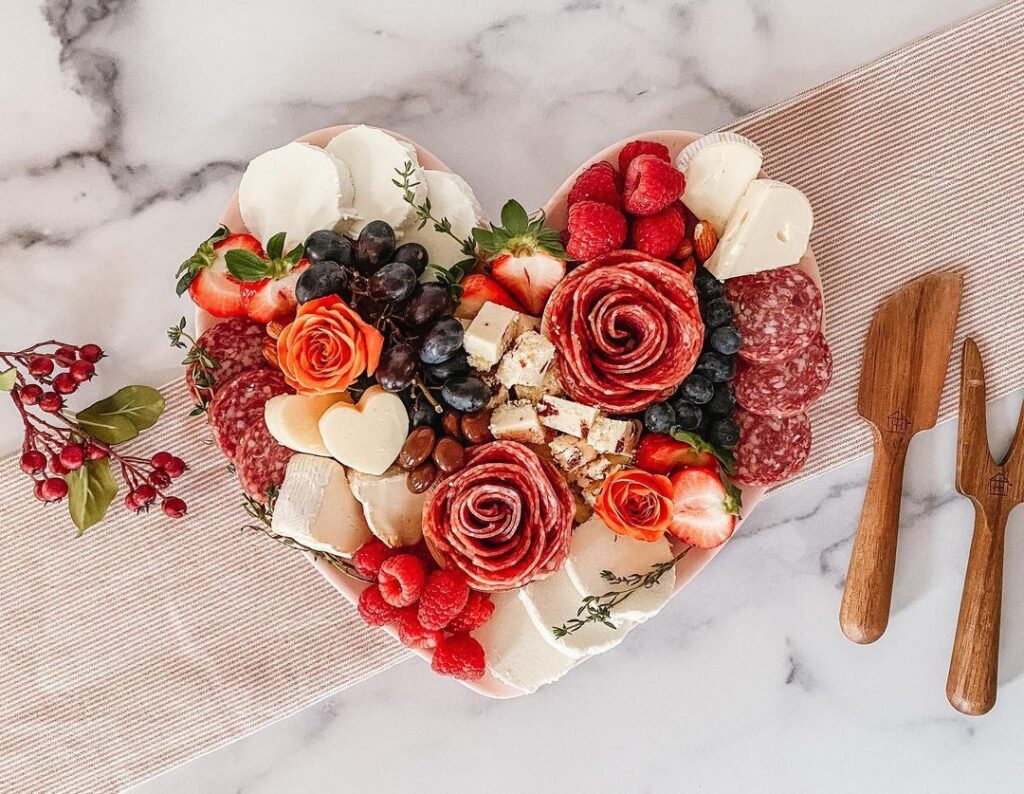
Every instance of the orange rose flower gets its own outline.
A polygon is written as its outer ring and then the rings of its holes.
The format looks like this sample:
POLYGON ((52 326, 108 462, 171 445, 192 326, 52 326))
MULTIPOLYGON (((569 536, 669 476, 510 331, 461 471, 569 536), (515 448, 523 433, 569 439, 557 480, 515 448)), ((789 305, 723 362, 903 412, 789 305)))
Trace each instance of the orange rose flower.
POLYGON ((302 394, 344 392, 361 373, 373 374, 377 367, 383 345, 383 337, 377 329, 364 322, 355 311, 337 296, 327 296, 301 305, 294 320, 282 330, 277 342, 279 364, 288 384, 302 394))
POLYGON ((636 469, 626 469, 614 473, 606 479, 594 506, 595 513, 616 533, 643 541, 656 542, 668 528, 673 515, 673 486, 668 477, 636 469))

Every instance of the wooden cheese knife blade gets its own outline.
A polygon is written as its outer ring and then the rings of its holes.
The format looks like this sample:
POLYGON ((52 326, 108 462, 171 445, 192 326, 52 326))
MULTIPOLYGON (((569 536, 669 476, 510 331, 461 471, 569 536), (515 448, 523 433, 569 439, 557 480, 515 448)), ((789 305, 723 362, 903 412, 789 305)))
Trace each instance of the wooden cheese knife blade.
POLYGON ((871 424, 873 432, 873 459, 859 525, 852 551, 840 613, 840 625, 847 638, 859 643, 870 643, 880 638, 888 623, 893 582, 904 466, 907 449, 913 435, 935 425, 962 294, 962 275, 938 271, 910 282, 882 304, 869 327, 864 352, 858 398, 858 413, 871 424))

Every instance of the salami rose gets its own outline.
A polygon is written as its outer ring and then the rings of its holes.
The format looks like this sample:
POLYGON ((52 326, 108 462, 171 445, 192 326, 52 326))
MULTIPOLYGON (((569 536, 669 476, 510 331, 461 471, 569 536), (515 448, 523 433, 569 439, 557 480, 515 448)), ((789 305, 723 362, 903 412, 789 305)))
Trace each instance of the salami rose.
POLYGON ((560 282, 551 295, 544 312, 543 332, 555 344, 563 387, 574 400, 617 414, 635 413, 668 396, 691 371, 700 353, 704 329, 691 279, 673 265, 634 251, 616 251, 581 265, 560 282))
POLYGON ((424 505, 423 535, 432 553, 445 568, 460 571, 473 589, 489 592, 513 589, 557 571, 567 555, 575 509, 573 498, 566 483, 554 466, 519 442, 496 441, 469 449, 464 468, 444 480, 430 492, 424 505))

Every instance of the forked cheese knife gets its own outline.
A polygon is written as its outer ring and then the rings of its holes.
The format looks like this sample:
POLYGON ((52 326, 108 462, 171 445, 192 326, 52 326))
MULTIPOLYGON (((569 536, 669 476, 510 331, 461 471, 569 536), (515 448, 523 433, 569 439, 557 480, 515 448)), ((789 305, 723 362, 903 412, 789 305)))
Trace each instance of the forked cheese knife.
POLYGON ((845 635, 856 643, 869 643, 878 639, 886 629, 890 613, 905 458, 910 441, 915 433, 935 426, 962 294, 962 275, 938 272, 913 280, 885 301, 872 320, 865 343, 858 397, 858 413, 871 424, 873 432, 873 459, 860 520, 853 547, 840 612, 840 625, 845 635))

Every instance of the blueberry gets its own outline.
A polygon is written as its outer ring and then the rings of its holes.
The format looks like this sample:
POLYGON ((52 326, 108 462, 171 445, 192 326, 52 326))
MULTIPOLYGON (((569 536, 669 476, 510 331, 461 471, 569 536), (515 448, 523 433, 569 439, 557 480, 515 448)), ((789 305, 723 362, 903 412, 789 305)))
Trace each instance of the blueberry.
POLYGON ((710 441, 715 444, 726 449, 731 449, 735 447, 739 440, 740 431, 736 422, 729 418, 725 418, 712 422, 707 433, 710 441))
POLYGON ((391 226, 382 220, 374 220, 362 228, 357 240, 355 253, 357 262, 364 272, 369 273, 376 271, 380 266, 390 261, 395 249, 395 233, 391 226))
POLYGON ((726 382, 717 384, 714 388, 714 395, 705 408, 706 412, 710 415, 716 417, 727 417, 731 415, 735 407, 736 403, 735 394, 732 385, 726 382))
POLYGON ((706 325, 710 328, 716 328, 726 325, 732 321, 734 314, 732 306, 726 298, 716 298, 703 305, 702 310, 702 314, 706 325))
POLYGON ((724 284, 702 265, 698 265, 694 277, 694 284, 701 299, 709 301, 720 296, 724 293, 724 284))
POLYGON ((731 355, 737 353, 741 344, 741 338, 737 329, 732 325, 726 325, 716 328, 711 334, 709 342, 711 348, 716 351, 725 355, 731 355))
POLYGON ((417 276, 421 276, 426 270, 428 263, 428 253, 424 246, 418 243, 413 242, 403 244, 397 247, 392 258, 392 262, 401 262, 410 266, 417 276))
POLYGON ((657 403, 648 407, 643 414, 643 423, 646 430, 653 433, 667 434, 676 423, 676 415, 675 411, 669 403, 657 403))
POLYGON ((324 261, 329 261, 348 266, 353 264, 355 260, 355 254, 352 243, 348 238, 331 230, 319 230, 309 235, 305 242, 305 258, 313 264, 324 261))
POLYGON ((677 395, 697 405, 702 405, 708 402, 712 397, 714 390, 714 386, 708 379, 701 375, 697 374, 690 374, 683 382, 677 391, 677 395))
POLYGON ((429 385, 437 386, 441 385, 450 378, 469 374, 470 368, 466 351, 461 349, 445 361, 434 365, 428 365, 425 369, 426 380, 429 385))
POLYGON ((404 263, 394 262, 384 265, 368 279, 368 286, 370 294, 375 300, 387 303, 399 303, 410 297, 417 285, 417 279, 416 275, 410 266, 404 263))
POLYGON ((422 362, 429 365, 435 365, 449 360, 463 344, 464 329, 461 323, 453 317, 446 317, 436 322, 427 332, 424 337, 420 348, 419 357, 422 362))
POLYGON ((466 413, 472 413, 482 410, 487 404, 491 398, 491 390, 482 380, 474 376, 460 376, 448 379, 442 388, 442 398, 447 405, 454 410, 466 413))
POLYGON ((694 371, 714 383, 721 383, 732 379, 735 374, 735 359, 707 349, 700 356, 694 371))
POLYGON ((691 431, 698 428, 702 419, 702 413, 701 408, 681 398, 672 400, 671 405, 676 416, 676 425, 683 430, 691 431))
POLYGON ((347 287, 347 274, 343 266, 333 261, 324 260, 310 265, 301 275, 296 283, 295 294, 297 302, 301 304, 320 298, 332 295, 341 294, 347 287))

